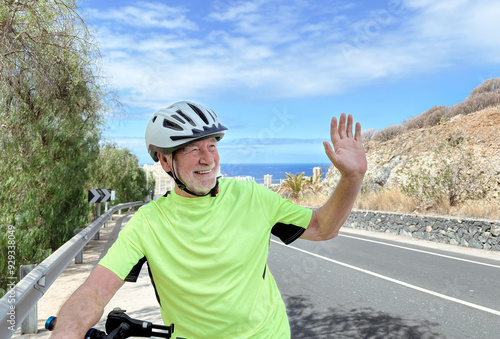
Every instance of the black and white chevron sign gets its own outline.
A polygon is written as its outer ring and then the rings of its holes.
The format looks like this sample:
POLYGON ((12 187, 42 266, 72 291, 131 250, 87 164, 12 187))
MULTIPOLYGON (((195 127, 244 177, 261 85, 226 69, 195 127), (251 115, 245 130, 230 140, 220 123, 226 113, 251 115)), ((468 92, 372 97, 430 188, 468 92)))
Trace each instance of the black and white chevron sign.
POLYGON ((107 202, 111 200, 112 200, 112 190, 110 189, 90 189, 88 193, 88 202, 90 203, 94 203, 107 202))

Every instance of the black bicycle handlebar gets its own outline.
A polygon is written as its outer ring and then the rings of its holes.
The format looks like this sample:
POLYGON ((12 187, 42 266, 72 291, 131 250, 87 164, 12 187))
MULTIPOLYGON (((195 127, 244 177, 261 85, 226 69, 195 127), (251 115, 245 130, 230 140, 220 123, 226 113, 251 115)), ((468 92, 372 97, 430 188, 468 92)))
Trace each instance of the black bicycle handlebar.
MULTIPOLYGON (((160 325, 156 325, 149 322, 131 318, 125 312, 127 311, 116 308, 108 314, 105 328, 108 334, 102 331, 92 328, 85 334, 85 339, 123 339, 131 337, 150 337, 171 338, 172 334, 174 331, 174 323, 169 326, 160 325)), ((52 331, 56 323, 57 319, 56 317, 51 317, 45 322, 45 327, 47 330, 52 331)))

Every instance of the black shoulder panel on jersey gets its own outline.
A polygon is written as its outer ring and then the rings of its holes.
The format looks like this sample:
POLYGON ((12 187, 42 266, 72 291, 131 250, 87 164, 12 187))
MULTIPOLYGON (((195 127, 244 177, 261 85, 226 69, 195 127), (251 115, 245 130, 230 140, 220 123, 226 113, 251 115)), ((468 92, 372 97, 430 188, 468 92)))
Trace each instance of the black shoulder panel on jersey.
MULTIPOLYGON (((147 259, 144 255, 144 257, 140 259, 136 265, 132 268, 130 272, 124 280, 124 281, 129 282, 136 282, 137 280, 143 265, 147 262, 147 259)), ((156 298, 161 307, 161 302, 156 287, 150 267, 148 262, 148 273, 155 292, 156 298)))
POLYGON ((124 281, 129 282, 136 282, 140 273, 142 267, 145 262, 147 261, 145 255, 144 257, 140 259, 137 263, 131 270, 124 280, 124 281))
POLYGON ((161 308, 161 302, 156 286, 151 270, 149 263, 148 264, 148 273, 152 284, 154 289, 156 298, 161 308))
POLYGON ((291 243, 301 236, 304 232, 306 230, 302 227, 291 224, 276 223, 273 227, 271 231, 272 234, 280 238, 282 242, 287 245, 291 243))

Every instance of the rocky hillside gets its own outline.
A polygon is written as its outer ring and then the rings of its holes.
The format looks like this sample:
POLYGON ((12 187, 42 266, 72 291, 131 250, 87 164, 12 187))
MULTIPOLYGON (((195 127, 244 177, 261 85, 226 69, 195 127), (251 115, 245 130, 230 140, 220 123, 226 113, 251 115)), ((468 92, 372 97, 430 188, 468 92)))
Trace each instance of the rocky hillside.
MULTIPOLYGON (((405 130, 392 139, 385 141, 378 141, 373 138, 364 142, 368 161, 368 170, 366 174, 364 185, 364 191, 398 187, 402 184, 401 169, 416 167, 429 163, 429 159, 436 151, 437 147, 455 140, 464 141, 467 148, 473 154, 473 162, 481 168, 481 175, 487 178, 487 200, 500 201, 500 106, 465 115, 457 115, 446 122, 429 127, 405 130)), ((330 193, 338 179, 338 173, 334 168, 330 168, 324 181, 324 186, 328 195, 330 193)))

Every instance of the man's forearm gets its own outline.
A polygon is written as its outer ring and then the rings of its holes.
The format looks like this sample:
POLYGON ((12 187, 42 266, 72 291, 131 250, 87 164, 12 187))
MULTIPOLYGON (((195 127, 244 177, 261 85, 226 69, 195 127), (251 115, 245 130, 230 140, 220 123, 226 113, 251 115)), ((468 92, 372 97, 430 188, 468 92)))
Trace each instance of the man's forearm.
POLYGON ((85 285, 82 285, 65 303, 57 316, 57 322, 51 337, 52 339, 67 338, 82 339, 87 331, 99 321, 103 313, 105 305, 98 295, 97 291, 86 287, 85 285))
POLYGON ((119 288, 123 285, 124 281, 110 270, 98 264, 87 279, 75 292, 62 307, 58 315, 57 321, 51 338, 55 339, 64 338, 70 338, 79 339, 83 338, 88 329, 97 323, 101 317, 105 307, 119 288))
POLYGON ((347 177, 342 177, 333 193, 324 205, 313 212, 313 219, 310 226, 312 231, 306 233, 304 238, 310 240, 318 241, 331 239, 337 236, 341 227, 349 216, 356 198, 360 190, 363 179, 363 175, 357 175, 359 176, 347 177))
POLYGON ((318 217, 320 225, 325 229, 325 233, 330 234, 329 238, 335 237, 338 233, 341 227, 347 219, 351 211, 362 184, 363 176, 359 176, 352 178, 341 178, 338 185, 330 198, 325 205, 318 209, 318 217))

